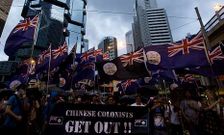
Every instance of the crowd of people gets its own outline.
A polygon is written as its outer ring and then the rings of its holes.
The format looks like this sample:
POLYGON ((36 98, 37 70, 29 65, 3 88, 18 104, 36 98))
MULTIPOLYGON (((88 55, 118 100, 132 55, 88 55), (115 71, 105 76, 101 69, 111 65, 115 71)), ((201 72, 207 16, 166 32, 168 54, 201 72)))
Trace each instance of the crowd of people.
POLYGON ((30 135, 44 135, 47 127, 50 114, 55 105, 59 103, 64 102, 76 105, 77 104, 96 104, 129 106, 142 107, 146 107, 149 111, 150 117, 149 122, 151 135, 182 135, 186 134, 195 135, 223 135, 224 131, 221 127, 224 127, 223 117, 223 98, 217 96, 214 90, 207 88, 204 92, 204 96, 194 96, 199 94, 193 92, 186 87, 180 87, 172 90, 169 96, 156 95, 147 97, 139 95, 135 96, 134 102, 123 102, 119 96, 115 94, 113 95, 102 96, 99 94, 85 95, 78 95, 73 91, 67 92, 51 91, 47 93, 42 92, 37 89, 27 89, 25 85, 21 85, 16 88, 13 94, 9 94, 1 95, 0 108, 0 131, 1 135, 13 135, 17 134, 30 135))

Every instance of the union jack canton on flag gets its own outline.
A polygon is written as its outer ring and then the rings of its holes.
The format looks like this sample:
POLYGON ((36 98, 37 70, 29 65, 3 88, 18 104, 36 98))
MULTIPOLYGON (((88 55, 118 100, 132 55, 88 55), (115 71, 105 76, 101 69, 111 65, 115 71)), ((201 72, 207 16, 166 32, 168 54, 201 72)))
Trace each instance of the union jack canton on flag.
POLYGON ((36 16, 31 19, 32 18, 26 18, 26 19, 21 21, 21 22, 17 24, 8 37, 6 41, 4 52, 5 50, 5 52, 8 56, 13 55, 24 42, 33 42, 35 30, 38 25, 38 16, 36 16))
POLYGON ((169 44, 168 49, 167 47, 168 55, 168 56, 172 64, 174 69, 179 68, 194 67, 201 66, 205 66, 209 65, 209 62, 207 58, 205 45, 204 42, 202 35, 200 33, 197 35, 191 37, 193 38, 186 38, 183 40, 179 42, 169 44))
POLYGON ((169 55, 167 56, 171 57, 175 56, 178 53, 183 53, 181 54, 186 55, 190 53, 190 49, 197 50, 203 50, 205 49, 204 45, 204 41, 202 36, 203 35, 199 34, 197 35, 192 39, 191 40, 187 38, 184 39, 180 42, 182 43, 173 43, 169 44, 172 46, 168 47, 168 51, 169 55))
POLYGON ((221 49, 221 46, 217 46, 214 50, 210 51, 208 51, 208 53, 210 60, 211 64, 214 64, 214 61, 217 60, 224 60, 224 56, 221 49))

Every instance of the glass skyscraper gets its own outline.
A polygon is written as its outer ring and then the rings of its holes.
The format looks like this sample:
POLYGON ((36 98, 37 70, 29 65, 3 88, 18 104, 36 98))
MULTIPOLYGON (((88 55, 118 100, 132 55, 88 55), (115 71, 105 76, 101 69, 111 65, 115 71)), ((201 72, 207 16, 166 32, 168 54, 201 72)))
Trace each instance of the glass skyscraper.
POLYGON ((31 57, 32 50, 32 46, 34 46, 34 49, 32 57, 37 57, 40 53, 48 48, 51 43, 52 48, 57 48, 60 44, 61 46, 66 39, 69 48, 69 52, 77 42, 77 49, 79 53, 81 50, 81 46, 84 46, 85 25, 86 19, 86 10, 87 0, 53 0, 55 1, 49 0, 26 0, 24 4, 23 10, 21 14, 24 18, 32 16, 39 14, 39 24, 35 38, 33 42, 27 42, 22 45, 13 55, 9 56, 9 60, 20 61, 31 57))
POLYGON ((103 53, 104 53, 108 52, 109 54, 109 59, 111 59, 111 60, 116 58, 118 56, 117 45, 117 39, 114 37, 108 37, 110 36, 106 37, 99 43, 98 48, 99 49, 103 49, 103 53))
POLYGON ((69 50, 69 52, 76 43, 77 43, 77 52, 80 52, 81 50, 81 46, 84 47, 84 37, 86 33, 85 29, 86 19, 86 12, 87 0, 71 0, 70 3, 70 9, 71 19, 71 23, 68 24, 69 36, 67 40, 68 40, 69 50))
MULTIPOLYGON (((39 25, 37 29, 37 34, 36 32, 34 37, 35 37, 33 42, 29 42, 23 43, 19 49, 11 56, 9 56, 9 60, 11 60, 20 61, 31 57, 32 50, 32 46, 34 46, 34 49, 32 57, 36 57, 43 51, 47 49, 51 43, 52 48, 56 48, 61 45, 62 45, 65 40, 64 29, 66 29, 66 22, 67 22, 64 16, 65 10, 69 8, 68 7, 58 4, 60 5, 55 5, 51 3, 46 0, 45 1, 37 0, 26 0, 25 4, 24 5, 23 10, 21 14, 24 18, 32 16, 39 14, 39 25)), ((69 5, 68 0, 61 0, 61 2, 65 2, 64 5, 68 5, 69 5)))
POLYGON ((134 22, 132 26, 134 38, 135 49, 138 49, 145 46, 152 45, 159 45, 168 43, 172 42, 172 37, 168 20, 165 9, 157 7, 157 3, 156 0, 136 0, 135 5, 136 15, 134 18, 134 22))

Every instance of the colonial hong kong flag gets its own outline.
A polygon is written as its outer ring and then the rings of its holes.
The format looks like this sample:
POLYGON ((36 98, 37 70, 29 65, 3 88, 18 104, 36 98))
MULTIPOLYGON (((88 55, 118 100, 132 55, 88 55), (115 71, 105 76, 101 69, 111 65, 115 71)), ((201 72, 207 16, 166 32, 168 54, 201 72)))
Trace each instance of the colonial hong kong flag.
POLYGON ((89 80, 94 81, 95 71, 95 63, 93 62, 89 62, 84 64, 79 65, 79 67, 77 69, 77 73, 74 77, 74 82, 76 82, 76 83, 83 80, 89 80))
POLYGON ((94 51, 94 53, 95 61, 98 62, 103 60, 103 50, 102 49, 98 49, 94 51))
POLYGON ((224 65, 224 55, 222 51, 223 44, 221 41, 213 50, 209 51, 209 55, 210 61, 212 65, 213 71, 214 72, 216 76, 221 75, 223 75, 224 73, 224 67, 223 69, 224 65))
POLYGON ((67 44, 65 41, 64 44, 55 49, 52 50, 51 66, 51 70, 52 69, 60 65, 61 64, 64 59, 65 61, 65 59, 68 55, 68 49, 67 44))
POLYGON ((109 60, 110 58, 109 52, 105 52, 104 54, 103 52, 103 60, 109 60))
POLYGON ((131 80, 127 80, 123 81, 117 85, 118 89, 122 95, 123 94, 127 95, 136 94, 137 93, 137 89, 140 87, 138 83, 138 80, 134 79, 129 79, 131 80))
POLYGON ((169 44, 168 51, 168 56, 173 64, 173 68, 193 67, 200 66, 205 66, 209 65, 209 63, 206 54, 205 46, 203 38, 203 37, 200 32, 199 34, 195 35, 191 36, 193 37, 183 39, 183 40, 178 42, 169 44))
POLYGON ((35 30, 38 24, 38 16, 34 16, 36 17, 30 17, 23 20, 18 24, 17 24, 8 37, 6 41, 5 48, 4 50, 7 55, 11 55, 15 53, 20 46, 25 42, 33 42, 33 41, 35 30))
POLYGON ((81 63, 84 62, 88 61, 90 58, 94 58, 94 54, 95 48, 92 48, 82 54, 81 57, 81 63))
POLYGON ((211 64, 211 66, 203 66, 195 68, 190 68, 187 70, 185 70, 185 72, 187 71, 188 73, 192 73, 205 76, 216 76, 223 75, 224 73, 224 55, 221 48, 222 48, 223 44, 221 41, 218 45, 217 45, 212 49, 208 51, 208 56, 210 60, 211 64))
POLYGON ((37 59, 36 69, 36 73, 42 72, 48 69, 50 58, 52 53, 51 46, 51 44, 48 49, 43 51, 41 54, 40 53, 37 59))
POLYGON ((172 63, 169 57, 168 56, 167 47, 169 46, 166 44, 164 45, 158 45, 148 46, 144 47, 145 53, 147 60, 147 66, 150 70, 155 71, 161 69, 172 69, 173 67, 172 63))
POLYGON ((151 75, 150 74, 150 73, 147 68, 146 65, 146 59, 145 54, 143 49, 142 49, 123 55, 122 55, 119 57, 118 57, 122 63, 122 64, 125 69, 126 70, 130 72, 134 72, 139 74, 139 75, 143 77, 151 75))
POLYGON ((219 45, 212 50, 208 52, 209 57, 211 64, 214 64, 214 62, 220 60, 224 60, 224 54, 222 53, 221 46, 219 45))

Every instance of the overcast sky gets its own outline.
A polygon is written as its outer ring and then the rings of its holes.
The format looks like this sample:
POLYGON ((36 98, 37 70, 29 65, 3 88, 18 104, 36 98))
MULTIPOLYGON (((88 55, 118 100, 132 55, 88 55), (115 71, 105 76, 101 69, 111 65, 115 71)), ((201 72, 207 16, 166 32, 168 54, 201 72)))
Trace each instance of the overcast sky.
MULTIPOLYGON (((196 15, 194 7, 198 7, 202 17, 204 23, 206 23, 215 13, 213 8, 216 3, 224 4, 224 0, 157 0, 158 6, 166 9, 174 41, 180 40, 185 37, 187 33, 193 34, 199 31, 200 27, 199 23, 196 19, 196 15)), ((103 37, 108 36, 115 36, 118 40, 118 51, 119 55, 125 53, 126 53, 125 38, 125 33, 131 29, 131 24, 133 21, 133 16, 126 14, 117 14, 93 12, 87 12, 87 28, 86 32, 87 32, 86 38, 89 39, 90 47, 97 47, 98 43, 102 40, 103 37)), ((129 13, 134 12, 134 0, 88 0, 87 9, 91 11, 94 10, 106 11, 121 12, 129 13)), ((21 11, 21 7, 23 4, 24 0, 14 0, 13 6, 10 11, 6 25, 1 38, 0 57, 0 61, 8 59, 4 53, 3 48, 6 38, 9 34, 12 29, 18 22, 20 18, 21 11)))

